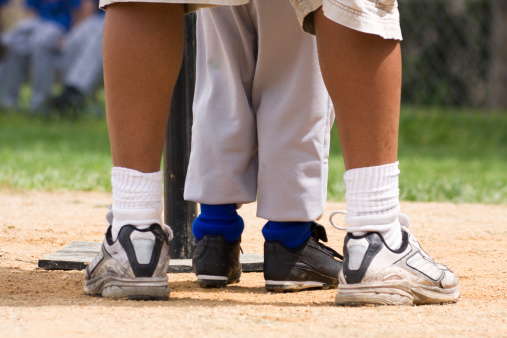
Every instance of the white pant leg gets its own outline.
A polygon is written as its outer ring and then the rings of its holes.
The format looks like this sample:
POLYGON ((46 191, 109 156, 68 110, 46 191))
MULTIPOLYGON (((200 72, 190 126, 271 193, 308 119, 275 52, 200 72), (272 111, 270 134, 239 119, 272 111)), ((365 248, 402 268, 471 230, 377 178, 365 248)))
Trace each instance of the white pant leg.
POLYGON ((32 40, 33 48, 31 58, 31 67, 30 71, 32 94, 30 105, 31 110, 41 109, 44 104, 51 94, 52 87, 54 83, 57 68, 58 54, 59 53, 58 44, 59 39, 62 39, 65 33, 63 27, 55 23, 45 20, 39 19, 37 28, 32 35, 32 40))
POLYGON ((314 220, 322 214, 327 192, 327 161, 329 149, 330 102, 321 77, 317 60, 315 40, 301 32, 292 9, 286 0, 255 2, 251 5, 231 8, 220 8, 202 11, 198 23, 198 65, 192 146, 185 191, 186 199, 208 204, 243 203, 255 200, 255 183, 259 183, 259 216, 276 221, 303 221, 314 220), (255 174, 251 171, 257 170, 252 161, 256 135, 258 137, 260 166, 255 174), (257 131, 252 114, 251 108, 257 113, 257 131), (238 27, 248 28, 251 32, 238 31, 238 27), (243 46, 251 46, 247 51, 243 46), (244 20, 240 25, 237 19, 244 20))
POLYGON ((103 73, 102 60, 102 43, 104 19, 104 15, 98 14, 88 19, 80 25, 66 43, 63 50, 64 56, 65 69, 64 84, 70 86, 77 88, 80 92, 86 95, 91 95, 100 82, 103 73))
POLYGON ((201 10, 198 14, 197 27, 197 71, 194 103, 193 107, 194 119, 192 130, 192 145, 184 195, 185 199, 207 204, 246 203, 255 201, 257 189, 257 149, 255 115, 251 108, 251 97, 252 83, 255 69, 256 33, 249 16, 247 6, 225 7, 201 10))
POLYGON ((288 0, 278 1, 253 1, 257 13, 259 50, 252 97, 253 107, 257 117, 259 170, 258 177, 258 216, 273 221, 312 221, 319 218, 324 210, 327 193, 329 139, 331 103, 320 72, 315 38, 302 32, 288 0))

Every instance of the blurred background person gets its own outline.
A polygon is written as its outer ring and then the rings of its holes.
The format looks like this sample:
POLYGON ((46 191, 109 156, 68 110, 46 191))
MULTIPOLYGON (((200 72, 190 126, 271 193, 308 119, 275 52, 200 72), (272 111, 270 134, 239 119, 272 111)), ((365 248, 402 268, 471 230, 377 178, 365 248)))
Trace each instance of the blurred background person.
POLYGON ((103 70, 102 65, 102 41, 105 11, 98 8, 98 0, 83 0, 81 8, 81 21, 75 25, 67 35, 64 40, 62 51, 62 79, 63 89, 60 95, 54 98, 51 103, 52 108, 56 109, 62 114, 67 114, 84 109, 86 105, 87 99, 91 99, 94 95, 97 89, 102 83, 103 70))
POLYGON ((31 94, 29 109, 33 112, 44 112, 55 80, 55 76, 58 64, 59 51, 65 34, 70 28, 73 20, 73 15, 80 7, 80 0, 26 0, 26 7, 30 14, 28 18, 22 20, 2 36, 2 42, 8 48, 3 62, 0 86, 0 106, 7 108, 18 108, 20 89, 26 78, 27 74, 30 80, 31 94))
MULTIPOLYGON (((0 37, 3 31, 3 26, 2 11, 3 7, 7 4, 8 0, 0 0, 0 37)), ((6 48, 0 38, 0 61, 2 60, 5 55, 6 51, 6 48)), ((0 70, 0 75, 1 73, 1 68, 0 70)))

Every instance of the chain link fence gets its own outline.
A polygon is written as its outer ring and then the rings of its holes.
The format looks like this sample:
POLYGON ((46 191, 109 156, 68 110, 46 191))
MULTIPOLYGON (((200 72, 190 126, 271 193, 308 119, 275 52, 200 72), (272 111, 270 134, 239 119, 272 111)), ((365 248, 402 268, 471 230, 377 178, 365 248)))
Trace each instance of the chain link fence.
MULTIPOLYGON (((433 105, 459 107, 471 107, 483 109, 498 108, 507 108, 507 0, 399 0, 399 6, 404 39, 402 43, 403 59, 403 88, 402 99, 404 103, 418 105, 433 105)), ((23 4, 26 0, 10 0, 9 8, 3 8, 4 27, 11 28, 24 17, 23 4)))
POLYGON ((402 43, 403 59, 403 86, 402 99, 404 103, 420 105, 432 105, 483 108, 507 108, 507 0, 399 0, 399 6, 404 39, 402 43))

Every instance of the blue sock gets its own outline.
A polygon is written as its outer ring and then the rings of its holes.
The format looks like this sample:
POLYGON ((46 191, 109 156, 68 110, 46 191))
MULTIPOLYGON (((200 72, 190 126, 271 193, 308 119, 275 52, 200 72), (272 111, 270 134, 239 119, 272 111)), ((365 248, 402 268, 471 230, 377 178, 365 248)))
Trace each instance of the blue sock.
POLYGON ((195 219, 192 230, 196 239, 199 240, 206 235, 222 235, 228 242, 232 242, 240 238, 244 228, 244 223, 242 218, 237 213, 236 208, 236 204, 231 204, 213 205, 201 204, 201 214, 195 219))
POLYGON ((263 235, 266 241, 278 241, 282 243, 286 246, 290 248, 295 248, 299 246, 308 239, 311 235, 311 222, 280 222, 268 221, 265 225, 262 230, 263 235))

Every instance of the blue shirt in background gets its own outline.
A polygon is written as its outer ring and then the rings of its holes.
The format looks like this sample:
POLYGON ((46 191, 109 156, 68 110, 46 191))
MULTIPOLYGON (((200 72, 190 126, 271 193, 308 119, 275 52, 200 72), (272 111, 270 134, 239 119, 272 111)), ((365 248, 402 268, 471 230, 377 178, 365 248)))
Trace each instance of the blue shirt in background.
POLYGON ((0 7, 1 7, 6 4, 9 0, 0 0, 0 7))
POLYGON ((72 13, 77 10, 80 6, 81 0, 27 0, 26 6, 31 9, 35 11, 41 18, 58 23, 62 26, 67 30, 70 28, 72 21, 72 13))
POLYGON ((106 16, 105 15, 105 10, 100 9, 99 6, 100 0, 94 0, 96 4, 97 8, 97 12, 96 13, 98 14, 106 16))

